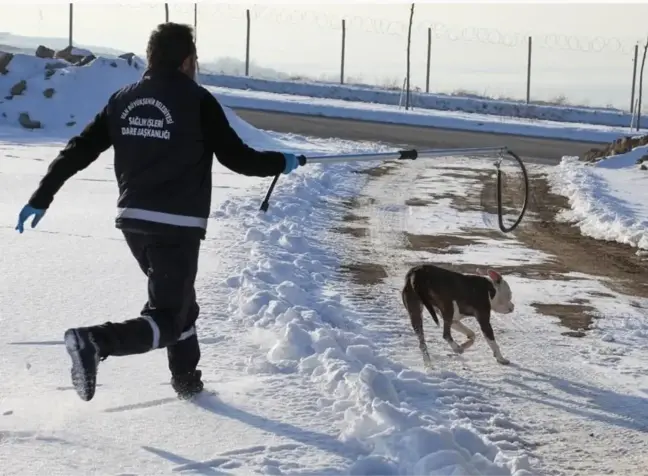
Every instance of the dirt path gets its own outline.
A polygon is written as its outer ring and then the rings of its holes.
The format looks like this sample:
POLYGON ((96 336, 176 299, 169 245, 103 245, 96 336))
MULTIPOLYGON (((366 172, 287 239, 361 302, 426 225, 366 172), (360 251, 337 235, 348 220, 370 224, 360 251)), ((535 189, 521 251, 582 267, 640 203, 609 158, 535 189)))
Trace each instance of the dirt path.
MULTIPOLYGON (((648 399, 635 396, 640 380, 621 380, 624 369, 600 367, 590 357, 613 350, 605 347, 595 350, 589 336, 594 319, 598 319, 597 300, 604 297, 618 299, 617 292, 640 308, 648 296, 648 267, 631 247, 584 238, 575 227, 554 220, 557 212, 568 205, 565 199, 550 192, 544 170, 530 169, 532 192, 527 218, 515 232, 508 235, 500 234, 492 217, 486 216, 488 224, 462 217, 495 210, 495 181, 491 170, 476 169, 471 166, 456 166, 451 169, 419 164, 386 163, 368 171, 369 181, 357 198, 342 204, 346 215, 331 233, 346 255, 340 271, 350 284, 348 291, 358 306, 367 308, 366 329, 385 340, 385 351, 391 358, 418 368, 421 364, 398 293, 407 267, 426 260, 471 273, 482 264, 469 261, 476 249, 510 249, 513 260, 496 268, 506 274, 538 282, 538 298, 527 303, 538 314, 517 317, 513 322, 495 320, 496 333, 506 354, 523 363, 506 368, 493 364, 490 354, 477 343, 473 354, 458 358, 449 354, 432 323, 428 328, 428 342, 438 367, 471 378, 496 405, 513 415, 522 438, 506 444, 534 455, 544 472, 558 475, 641 474, 648 463, 648 399), (410 211, 421 210, 430 215, 449 209, 458 223, 449 223, 447 231, 431 234, 411 232, 417 225, 410 211), (553 283, 568 285, 579 292, 555 299, 546 299, 553 283), (435 168, 439 175, 429 178, 435 168), (524 254, 533 258, 524 263, 524 254), (537 315, 548 317, 542 323, 537 315), (453 189, 454 182, 463 184, 453 189)), ((520 208, 517 180, 510 178, 505 187, 504 207, 520 208)))
MULTIPOLYGON (((551 192, 546 173, 536 173, 530 175, 530 193, 529 208, 530 218, 518 229, 513 232, 514 236, 528 247, 548 254, 552 257, 539 270, 531 268, 530 272, 539 272, 544 279, 565 279, 564 275, 577 273, 595 278, 603 282, 612 290, 630 297, 648 298, 648 268, 646 259, 637 255, 635 248, 615 242, 607 242, 583 236, 576 226, 562 222, 556 219, 560 212, 569 208, 568 198, 551 192)), ((575 330, 588 330, 591 324, 593 307, 584 302, 576 300, 572 303, 555 305, 535 305, 539 312, 557 317, 567 326, 575 330)), ((521 203, 523 187, 519 176, 514 175, 504 182, 503 190, 512 190, 504 204, 513 207, 521 203)), ((494 180, 487 180, 480 194, 480 205, 491 213, 496 213, 495 201, 496 185, 494 180)), ((582 332, 575 332, 573 336, 583 336, 582 332)), ((595 297, 606 297, 600 293, 595 293, 595 297)), ((586 279, 574 277, 569 279, 586 279)))
MULTIPOLYGON (((494 229, 464 229, 461 234, 437 235, 413 235, 403 231, 407 249, 451 254, 462 253, 460 247, 474 244, 480 237, 503 241, 513 237, 529 248, 544 252, 551 257, 540 263, 499 267, 506 274, 545 280, 578 280, 594 278, 605 282, 610 289, 631 297, 648 298, 648 260, 637 255, 632 247, 614 242, 606 242, 583 236, 576 226, 556 221, 559 211, 569 208, 566 197, 551 193, 546 172, 530 172, 530 193, 527 214, 521 225, 508 236, 494 229)), ((443 174, 447 179, 471 177, 475 185, 467 195, 432 193, 425 197, 415 196, 407 197, 402 204, 409 206, 424 207, 433 206, 443 199, 449 199, 451 207, 460 212, 469 211, 496 213, 496 181, 491 171, 476 171, 470 168, 457 168, 443 174)), ((573 331, 565 334, 582 338, 592 323, 594 308, 581 298, 573 302, 553 305, 539 303, 534 306, 541 313, 559 318, 561 323, 573 331)), ((523 192, 521 175, 506 175, 503 184, 504 195, 503 206, 510 214, 507 225, 514 221, 521 207, 523 192)), ((349 204, 350 209, 344 220, 348 222, 367 221, 358 215, 376 206, 375 200, 359 200, 349 204)), ((354 279, 368 283, 384 274, 379 264, 355 266, 358 275, 354 279)), ((390 163, 366 171, 370 177, 383 177, 396 170, 399 164, 390 163)), ((360 226, 341 226, 338 230, 360 237, 369 235, 367 229, 360 226)), ((473 263, 453 264, 449 258, 444 264, 452 268, 468 272, 478 266, 473 263)), ((593 297, 613 297, 610 293, 592 292, 593 297)))

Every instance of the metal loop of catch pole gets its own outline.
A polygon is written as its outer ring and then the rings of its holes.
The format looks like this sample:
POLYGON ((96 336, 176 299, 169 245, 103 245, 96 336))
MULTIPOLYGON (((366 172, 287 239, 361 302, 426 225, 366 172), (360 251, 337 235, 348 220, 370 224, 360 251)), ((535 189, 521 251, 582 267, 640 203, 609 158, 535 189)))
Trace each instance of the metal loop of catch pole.
POLYGON ((521 158, 512 151, 507 148, 504 153, 514 158, 522 171, 524 184, 524 199, 521 211, 516 221, 508 228, 506 228, 503 222, 502 188, 502 174, 498 160, 497 169, 497 204, 498 224, 501 231, 505 233, 508 233, 514 230, 521 222, 526 212, 528 206, 529 190, 529 182, 527 170, 521 158))
MULTIPOLYGON (((299 160, 301 166, 312 163, 330 164, 357 161, 409 160, 448 156, 491 156, 498 154, 500 158, 496 165, 497 171, 497 210, 499 227, 502 232, 508 233, 514 230, 521 222, 527 210, 529 191, 529 182, 526 167, 519 156, 506 147, 490 147, 488 148, 464 148, 419 150, 412 149, 392 152, 376 153, 344 154, 306 157, 300 155, 299 160), (521 212, 514 224, 507 228, 503 222, 502 187, 502 173, 500 169, 500 164, 504 155, 508 155, 514 158, 522 170, 525 189, 524 200, 521 212)), ((261 205, 260 210, 266 212, 269 206, 269 200, 280 175, 276 175, 272 182, 261 205)))

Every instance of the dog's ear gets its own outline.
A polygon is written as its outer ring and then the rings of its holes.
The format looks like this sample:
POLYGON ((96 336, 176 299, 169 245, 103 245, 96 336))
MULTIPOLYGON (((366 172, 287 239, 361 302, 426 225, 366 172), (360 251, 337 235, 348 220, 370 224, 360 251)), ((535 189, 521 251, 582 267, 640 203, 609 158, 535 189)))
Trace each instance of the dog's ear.
POLYGON ((499 284, 502 280, 502 276, 497 272, 491 269, 488 269, 487 273, 490 278, 494 283, 499 284))

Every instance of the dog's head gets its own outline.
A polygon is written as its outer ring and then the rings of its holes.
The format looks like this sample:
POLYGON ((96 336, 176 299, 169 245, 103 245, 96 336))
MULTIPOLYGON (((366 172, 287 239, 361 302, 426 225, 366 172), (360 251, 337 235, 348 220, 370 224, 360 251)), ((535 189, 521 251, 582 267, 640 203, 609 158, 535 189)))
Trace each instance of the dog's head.
POLYGON ((501 274, 491 269, 484 271, 478 268, 477 273, 486 277, 491 281, 495 290, 495 294, 489 297, 492 311, 501 314, 508 314, 513 312, 515 307, 512 301, 512 291, 507 281, 503 278, 501 274))

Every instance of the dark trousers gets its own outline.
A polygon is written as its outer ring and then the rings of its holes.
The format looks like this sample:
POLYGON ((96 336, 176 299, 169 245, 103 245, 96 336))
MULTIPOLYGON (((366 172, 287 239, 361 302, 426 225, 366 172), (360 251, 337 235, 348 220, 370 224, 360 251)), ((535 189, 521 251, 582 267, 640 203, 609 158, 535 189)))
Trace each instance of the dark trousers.
POLYGON ((192 237, 144 234, 124 231, 123 234, 130 249, 141 269, 148 278, 148 299, 143 308, 140 317, 119 323, 108 322, 93 329, 102 357, 140 354, 159 348, 166 348, 169 368, 173 376, 195 371, 200 359, 200 350, 195 325, 200 310, 197 303, 194 285, 197 271, 200 243, 200 239, 192 237))

